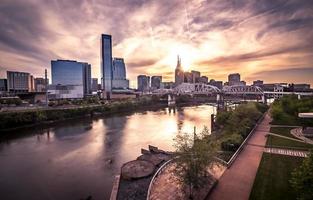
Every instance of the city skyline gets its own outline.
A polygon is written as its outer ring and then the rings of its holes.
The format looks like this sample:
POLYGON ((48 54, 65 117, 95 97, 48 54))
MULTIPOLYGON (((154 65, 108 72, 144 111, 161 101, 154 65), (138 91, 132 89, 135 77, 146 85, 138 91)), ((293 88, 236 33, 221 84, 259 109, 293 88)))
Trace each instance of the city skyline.
POLYGON ((31 73, 36 77, 43 77, 45 67, 49 69, 50 61, 56 59, 63 59, 80 60, 90 63, 92 67, 92 77, 100 78, 100 34, 105 33, 112 35, 112 55, 124 58, 131 87, 135 87, 137 74, 162 75, 164 81, 174 80, 174 72, 177 53, 182 57, 182 65, 187 71, 196 70, 213 79, 226 81, 228 74, 235 72, 241 73, 243 79, 250 83, 254 80, 261 79, 266 82, 313 83, 312 44, 308 41, 313 41, 313 33, 310 29, 313 19, 311 14, 312 4, 308 1, 285 1, 281 2, 261 1, 238 2, 192 1, 172 1, 166 4, 162 1, 121 1, 117 2, 107 1, 105 3, 84 1, 76 2, 74 8, 71 2, 56 2, 30 1, 26 2, 16 1, 3 1, 0 7, 2 28, 0 36, 0 76, 5 77, 6 71, 26 71, 31 73))

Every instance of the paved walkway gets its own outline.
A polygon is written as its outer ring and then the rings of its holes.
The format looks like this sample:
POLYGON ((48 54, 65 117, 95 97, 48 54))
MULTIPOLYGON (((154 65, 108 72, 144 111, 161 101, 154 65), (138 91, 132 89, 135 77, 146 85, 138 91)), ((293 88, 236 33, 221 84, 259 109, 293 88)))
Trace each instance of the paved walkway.
MULTIPOLYGON (((175 168, 175 163, 171 163, 158 175, 153 183, 151 190, 150 200, 188 200, 184 193, 184 190, 173 173, 173 169, 175 168)), ((224 166, 219 163, 215 163, 212 168, 209 169, 209 173, 213 175, 215 179, 218 179, 222 175, 225 170, 225 166, 224 166)), ((202 198, 207 195, 207 194, 212 187, 215 182, 215 180, 211 179, 213 180, 208 180, 208 186, 204 190, 198 191, 194 193, 196 199, 200 198, 202 195, 202 198)))
POLYGON ((220 179, 216 187, 212 192, 208 199, 211 200, 248 200, 254 181, 258 168, 262 155, 264 149, 263 147, 266 143, 266 134, 268 134, 270 129, 270 124, 271 119, 268 113, 256 129, 255 133, 251 137, 248 142, 256 145, 246 145, 236 159, 233 164, 230 168, 226 170, 220 179))
POLYGON ((307 143, 305 141, 298 139, 297 139, 290 137, 285 136, 273 133, 268 133, 268 135, 272 135, 273 136, 282 138, 295 141, 303 143, 307 143))
POLYGON ((274 148, 266 148, 265 147, 264 152, 269 153, 284 155, 290 156, 301 157, 307 157, 309 152, 305 151, 292 150, 288 149, 274 148))
POLYGON ((310 139, 305 137, 302 132, 302 128, 294 128, 296 129, 292 129, 290 132, 292 135, 306 143, 313 144, 313 140, 310 139))

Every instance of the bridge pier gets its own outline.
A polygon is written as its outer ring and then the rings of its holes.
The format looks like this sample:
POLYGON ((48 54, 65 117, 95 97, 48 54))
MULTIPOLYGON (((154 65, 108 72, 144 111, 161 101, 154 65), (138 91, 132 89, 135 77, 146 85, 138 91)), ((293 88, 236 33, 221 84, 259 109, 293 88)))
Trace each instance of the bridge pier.
POLYGON ((170 94, 168 94, 168 106, 175 106, 176 102, 176 101, 174 94, 172 98, 170 94))
POLYGON ((262 102, 265 104, 267 104, 267 99, 264 93, 262 96, 262 102))
POLYGON ((301 98, 301 95, 300 94, 296 95, 298 96, 298 100, 302 99, 301 98))
POLYGON ((224 109, 224 98, 221 94, 217 94, 216 98, 217 108, 218 110, 223 109, 224 109))

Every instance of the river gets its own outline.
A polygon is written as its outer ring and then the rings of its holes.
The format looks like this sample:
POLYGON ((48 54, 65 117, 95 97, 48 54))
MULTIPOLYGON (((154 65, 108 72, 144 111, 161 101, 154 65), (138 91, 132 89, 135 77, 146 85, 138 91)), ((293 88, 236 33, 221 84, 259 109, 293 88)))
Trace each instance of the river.
POLYGON ((11 132, 13 137, 0 137, 0 199, 10 200, 29 199, 40 200, 44 199, 75 200, 86 198, 90 195, 96 200, 102 200, 109 199, 114 175, 119 174, 121 164, 139 157, 141 148, 146 148, 150 144, 165 150, 173 150, 173 139, 178 132, 193 132, 195 126, 198 133, 205 126, 210 127, 210 115, 215 112, 215 107, 208 105, 202 105, 189 107, 177 108, 176 111, 166 108, 154 111, 137 112, 108 116, 95 119, 88 118, 64 121, 47 127, 38 127, 11 132))

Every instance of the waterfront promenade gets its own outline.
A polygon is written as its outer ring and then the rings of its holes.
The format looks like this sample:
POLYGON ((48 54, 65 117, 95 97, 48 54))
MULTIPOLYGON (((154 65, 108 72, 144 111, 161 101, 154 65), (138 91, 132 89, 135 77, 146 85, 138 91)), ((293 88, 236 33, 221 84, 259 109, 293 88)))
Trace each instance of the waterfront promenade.
POLYGON ((270 128, 270 124, 271 119, 268 113, 261 122, 257 127, 255 133, 251 137, 248 142, 250 144, 255 144, 253 145, 246 145, 235 161, 230 168, 226 170, 220 179, 217 185, 213 190, 211 194, 207 199, 210 200, 230 200, 228 199, 237 200, 244 200, 249 199, 249 197, 254 181, 262 156, 266 142, 266 136, 269 132, 270 128))

